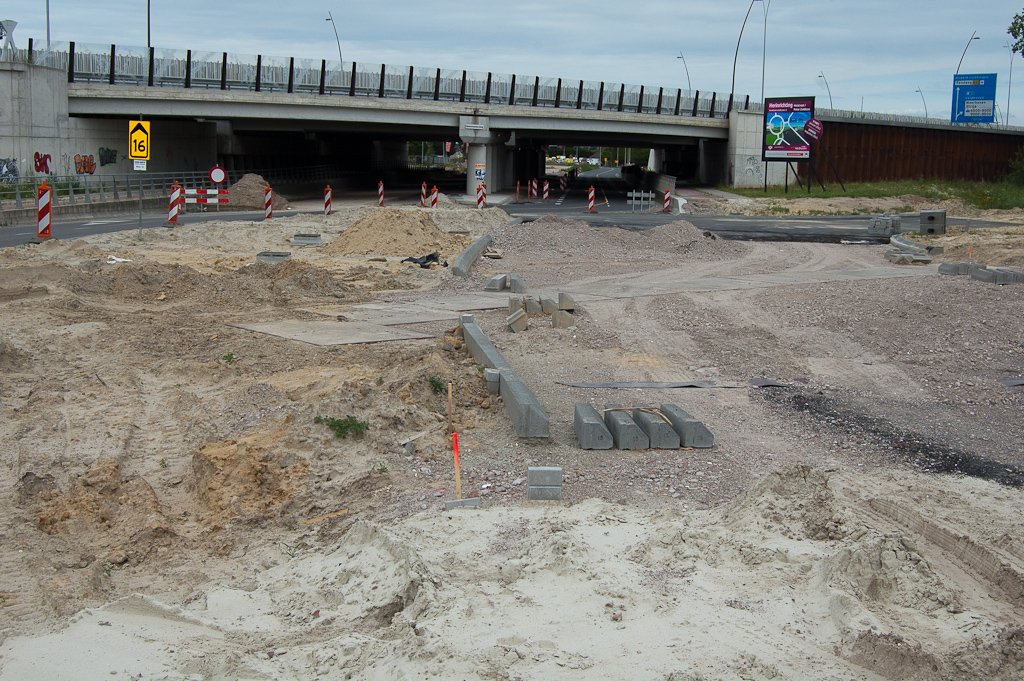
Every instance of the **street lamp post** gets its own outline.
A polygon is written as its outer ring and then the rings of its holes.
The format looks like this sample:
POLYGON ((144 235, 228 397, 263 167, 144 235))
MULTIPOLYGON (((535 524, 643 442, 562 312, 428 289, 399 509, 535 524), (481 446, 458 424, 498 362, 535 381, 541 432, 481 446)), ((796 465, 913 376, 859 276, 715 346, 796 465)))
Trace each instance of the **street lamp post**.
POLYGON ((922 101, 924 105, 925 111, 925 116, 926 120, 929 116, 928 115, 927 105, 924 97, 923 92, 920 88, 920 87, 915 91, 917 92, 921 95, 922 101))
POLYGON ((1009 80, 1008 84, 1007 103, 1005 114, 1005 119, 1007 128, 1009 123, 1010 103, 1010 94, 1012 87, 1012 72, 1013 58, 1015 54, 1012 46, 1008 43, 1005 44, 1008 49, 1010 54, 1009 80))
POLYGON ((732 72, 732 81, 730 93, 730 104, 731 104, 735 94, 735 80, 736 68, 738 56, 738 52, 744 28, 748 19, 754 3, 759 0, 751 0, 750 4, 740 31, 734 56, 734 62, 732 72))
POLYGON ((151 46, 151 0, 147 0, 147 54, 151 46))
POLYGON ((330 11, 328 11, 329 17, 324 20, 331 22, 336 36, 336 40, 338 48, 339 56, 339 61, 341 64, 341 68, 344 69, 344 61, 342 57, 342 52, 340 44, 340 39, 336 28, 336 24, 333 20, 333 17, 330 11))
POLYGON ((980 40, 980 37, 976 36, 976 31, 973 31, 971 39, 967 43, 964 50, 957 68, 956 73, 959 74, 961 65, 967 50, 973 40, 980 40))
POLYGON ((684 67, 687 77, 688 87, 688 91, 692 93, 692 88, 691 84, 690 77, 683 53, 680 51, 678 59, 679 58, 683 60, 684 67))
POLYGON ((830 109, 834 109, 830 89, 827 80, 822 72, 820 72, 818 77, 824 81, 828 93, 830 104, 830 109))

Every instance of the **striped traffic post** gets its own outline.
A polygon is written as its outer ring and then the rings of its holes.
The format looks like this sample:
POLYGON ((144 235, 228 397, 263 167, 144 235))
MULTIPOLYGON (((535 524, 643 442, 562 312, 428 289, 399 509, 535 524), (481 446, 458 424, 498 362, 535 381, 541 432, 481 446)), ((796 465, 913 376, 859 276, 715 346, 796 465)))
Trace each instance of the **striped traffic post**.
POLYGON ((324 191, 324 215, 328 216, 332 214, 332 193, 330 185, 327 185, 324 191))
POLYGON ((265 189, 264 199, 265 207, 265 220, 273 218, 273 210, 272 206, 273 198, 273 193, 269 183, 265 189))
POLYGON ((669 212, 671 208, 671 190, 666 189, 664 197, 664 211, 669 212))
POLYGON ((169 201, 167 224, 177 224, 178 220, 178 214, 180 210, 182 194, 180 185, 176 181, 172 184, 169 201))
POLYGON ((588 192, 588 201, 589 205, 588 209, 591 213, 594 211, 595 199, 595 190, 593 186, 590 186, 588 192))
POLYGON ((478 209, 483 209, 483 188, 482 184, 476 187, 476 204, 478 209))
POLYGON ((379 181, 378 186, 378 206, 383 207, 384 205, 384 186, 382 181, 379 181))
POLYGON ((37 237, 42 238, 51 238, 51 215, 52 193, 51 189, 47 184, 44 178, 42 185, 37 188, 37 237))
POLYGON ((430 206, 432 209, 436 209, 438 204, 438 190, 436 185, 432 187, 431 198, 431 202, 430 206))
POLYGON ((565 192, 567 188, 568 180, 567 175, 560 176, 560 191, 565 192))
POLYGON ((531 199, 538 197, 538 182, 536 178, 531 181, 530 191, 530 195, 531 199))
POLYGON ((543 200, 548 202, 549 198, 549 181, 545 180, 543 184, 543 200))
POLYGON ((427 204, 427 187, 426 182, 422 182, 421 188, 420 207, 425 207, 427 204))
POLYGON ((482 189, 482 194, 484 207, 486 207, 487 195, 487 187, 486 182, 481 183, 482 189))

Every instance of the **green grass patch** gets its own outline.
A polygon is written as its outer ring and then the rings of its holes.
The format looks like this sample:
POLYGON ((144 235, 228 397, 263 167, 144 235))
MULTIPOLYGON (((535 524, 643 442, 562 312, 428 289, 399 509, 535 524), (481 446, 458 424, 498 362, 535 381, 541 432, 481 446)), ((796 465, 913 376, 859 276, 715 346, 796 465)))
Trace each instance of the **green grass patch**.
MULTIPOLYGON (((1024 186, 1008 179, 996 182, 974 182, 950 180, 908 180, 850 183, 846 183, 846 191, 836 182, 826 183, 826 190, 822 191, 820 185, 813 184, 810 194, 792 182, 788 194, 783 186, 769 186, 766 191, 761 187, 744 187, 738 188, 719 186, 724 191, 753 198, 799 198, 809 196, 820 198, 849 197, 868 198, 885 198, 912 195, 928 199, 945 200, 960 199, 966 206, 984 209, 1010 209, 1024 206, 1024 186)), ((896 208, 896 212, 913 212, 913 208, 907 204, 896 208)), ((770 206, 769 211, 781 212, 780 207, 770 206)))
POLYGON ((318 415, 314 419, 314 424, 321 424, 325 425, 334 432, 337 437, 344 439, 350 432, 354 435, 360 434, 368 428, 368 423, 359 421, 354 416, 349 415, 344 419, 338 419, 330 417, 322 417, 318 415))

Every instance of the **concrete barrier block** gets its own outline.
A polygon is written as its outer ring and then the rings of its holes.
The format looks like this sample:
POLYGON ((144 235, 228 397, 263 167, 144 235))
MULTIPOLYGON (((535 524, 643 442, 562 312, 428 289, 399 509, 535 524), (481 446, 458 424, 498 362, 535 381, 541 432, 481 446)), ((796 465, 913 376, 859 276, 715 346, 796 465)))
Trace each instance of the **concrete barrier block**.
POLYGON ((459 508, 481 508, 481 499, 478 497, 464 499, 445 502, 445 510, 447 511, 459 508))
POLYGON ((985 283, 995 283, 996 277, 996 271, 985 268, 977 268, 972 270, 970 275, 972 279, 985 283))
POLYGON ((557 304, 554 299, 547 296, 541 296, 539 301, 544 314, 552 314, 558 310, 557 304))
POLYGON ((558 302, 557 306, 559 310, 569 311, 571 312, 575 310, 575 302, 572 296, 566 293, 558 293, 558 302))
POLYGON ((556 310, 552 315, 552 319, 551 324, 552 328, 569 328, 575 325, 575 319, 573 315, 567 311, 561 310, 556 310))
POLYGON ((526 289, 524 282, 519 274, 508 274, 508 284, 509 288, 512 293, 525 293, 526 289))
MULTIPOLYGON (((470 354, 474 360, 486 368, 497 369, 512 369, 510 365, 493 345, 475 322, 469 322, 461 321, 463 336, 470 354)), ((463 315, 464 318, 472 315, 463 315)))
POLYGON ((548 416, 533 393, 512 369, 505 369, 500 372, 500 395, 506 407, 507 412, 519 437, 549 437, 550 431, 550 424, 548 416))
POLYGON ((938 273, 942 275, 959 275, 959 265, 956 263, 940 263, 938 270, 938 273))
POLYGON ((469 272, 473 265, 492 240, 491 234, 483 236, 476 240, 454 258, 451 270, 453 275, 463 278, 467 278, 469 272))
POLYGON ((969 275, 969 269, 970 263, 956 263, 956 275, 969 275))
POLYGON ((562 500, 562 486, 555 487, 541 486, 527 486, 527 500, 532 501, 558 501, 562 500))
POLYGON ((525 310, 528 315, 539 315, 543 314, 543 309, 540 301, 531 296, 527 296, 524 298, 525 310))
POLYGON ((491 278, 485 286, 484 291, 500 291, 505 290, 507 286, 508 277, 505 273, 500 275, 497 275, 491 278))
POLYGON ((580 449, 610 449, 615 446, 615 441, 597 410, 585 402, 577 402, 572 421, 572 428, 576 435, 576 441, 580 443, 580 449))
POLYGON ((920 210, 920 233, 924 235, 938 235, 946 233, 946 211, 942 209, 937 210, 920 210))
POLYGON ((506 320, 511 330, 516 333, 526 331, 528 327, 528 320, 527 313, 523 310, 519 310, 508 316, 506 320))
POLYGON ((524 310, 526 305, 522 296, 509 296, 509 314, 512 314, 519 310, 524 310))
POLYGON ((659 415, 642 411, 640 410, 648 405, 635 405, 632 415, 634 422, 648 435, 651 449, 679 449, 681 442, 680 435, 676 432, 671 423, 659 415))
POLYGON ((563 479, 563 472, 561 467, 529 467, 528 470, 527 482, 528 486, 561 486, 563 479))
POLYGON ((674 404, 664 404, 660 405, 662 411, 669 419, 674 430, 679 434, 681 447, 710 448, 714 443, 714 436, 704 424, 674 404))
MULTIPOLYGON (((648 436, 642 430, 633 420, 627 411, 605 411, 604 418, 606 426, 612 435, 615 446, 621 450, 648 449, 650 444, 648 436)), ((619 409, 622 405, 614 404, 604 404, 605 409, 619 409)))

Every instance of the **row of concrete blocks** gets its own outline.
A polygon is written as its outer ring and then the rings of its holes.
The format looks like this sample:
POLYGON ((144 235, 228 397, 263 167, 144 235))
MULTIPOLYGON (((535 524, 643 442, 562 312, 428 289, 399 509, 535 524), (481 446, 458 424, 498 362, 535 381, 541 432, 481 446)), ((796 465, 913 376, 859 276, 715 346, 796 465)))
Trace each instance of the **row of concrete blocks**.
POLYGON ((572 313, 575 309, 575 300, 568 294, 559 292, 557 301, 547 296, 509 296, 509 316, 505 319, 513 333, 518 333, 528 329, 528 317, 533 316, 551 314, 551 328, 569 328, 575 325, 575 319, 572 313))
POLYGON ((950 275, 967 275, 974 279, 982 282, 1001 285, 1016 284, 1024 284, 1024 272, 998 268, 989 268, 983 265, 971 263, 942 263, 939 267, 939 274, 950 275))
POLYGON ((508 289, 513 293, 524 293, 526 290, 525 285, 520 275, 514 274, 502 274, 492 277, 484 287, 484 291, 494 291, 499 292, 508 289))
POLYGON ((617 404, 604 404, 603 416, 592 405, 585 403, 575 403, 574 430, 581 449, 610 449, 614 447, 623 450, 646 449, 677 449, 681 447, 710 448, 714 443, 714 436, 703 423, 674 404, 661 404, 658 409, 648 405, 635 405, 629 409, 617 404))
POLYGON ((488 388, 500 395, 518 436, 523 437, 550 437, 550 420, 534 394, 518 376, 511 366, 489 340, 480 328, 472 314, 462 314, 460 320, 464 340, 471 356, 485 368, 485 377, 488 381, 488 388), (492 384, 498 389, 492 389, 492 384))
POLYGON ((885 257, 891 262, 895 264, 928 264, 932 262, 932 257, 926 253, 904 251, 900 250, 890 250, 885 253, 885 257))

